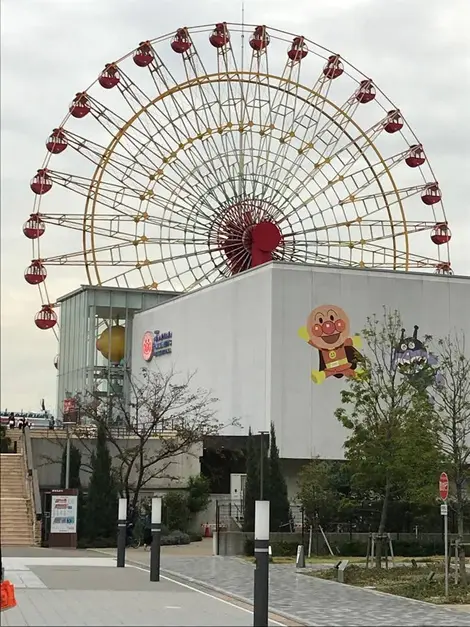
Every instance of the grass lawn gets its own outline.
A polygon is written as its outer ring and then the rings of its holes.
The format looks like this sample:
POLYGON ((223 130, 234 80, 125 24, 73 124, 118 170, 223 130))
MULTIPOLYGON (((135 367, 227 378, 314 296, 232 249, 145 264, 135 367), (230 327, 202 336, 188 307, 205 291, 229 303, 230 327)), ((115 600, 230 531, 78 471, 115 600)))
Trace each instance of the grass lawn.
MULTIPOLYGON (((457 604, 470 604, 470 587, 466 590, 462 587, 454 584, 452 569, 449 576, 449 598, 445 600, 444 579, 444 566, 442 558, 421 558, 419 567, 401 566, 385 569, 366 568, 354 563, 345 570, 345 583, 361 587, 372 587, 378 591, 394 594, 414 599, 440 604, 444 603, 457 604), (432 572, 434 576, 430 579, 432 572)), ((333 568, 320 571, 310 571, 304 574, 328 580, 337 581, 337 572, 333 568)), ((413 558, 406 558, 407 562, 413 558)))

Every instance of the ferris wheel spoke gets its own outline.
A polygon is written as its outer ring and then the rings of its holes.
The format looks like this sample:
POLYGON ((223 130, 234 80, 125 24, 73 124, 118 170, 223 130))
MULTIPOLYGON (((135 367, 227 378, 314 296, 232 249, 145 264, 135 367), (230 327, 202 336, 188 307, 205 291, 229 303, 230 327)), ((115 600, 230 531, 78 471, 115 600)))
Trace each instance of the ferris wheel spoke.
MULTIPOLYGON (((357 197, 358 194, 365 191, 371 186, 379 183, 381 178, 385 176, 390 176, 390 172, 394 167, 402 162, 404 157, 408 152, 404 152, 375 163, 356 171, 350 172, 353 164, 346 168, 336 170, 330 163, 333 173, 331 177, 322 188, 320 185, 318 190, 307 198, 303 198, 301 203, 293 203, 291 212, 286 214, 286 219, 303 207, 307 206, 310 202, 314 202, 322 196, 329 190, 339 185, 350 190, 350 195, 357 197)), ((340 203, 342 199, 338 196, 340 203)))
MULTIPOLYGON (((48 174, 51 180, 65 188, 84 196, 93 204, 93 216, 87 215, 86 219, 92 221, 97 213, 96 209, 97 205, 115 211, 118 215, 138 221, 145 217, 144 212, 139 209, 140 205, 147 197, 141 190, 134 190, 129 187, 114 184, 103 180, 98 188, 92 180, 78 176, 49 170, 48 174)), ((168 200, 157 196, 151 196, 152 204, 163 210, 168 207, 168 200)), ((186 207, 173 201, 171 206, 183 214, 189 210, 190 205, 186 207)))
MULTIPOLYGON (((162 163, 169 160, 173 156, 175 138, 168 129, 174 130, 178 128, 175 124, 175 120, 171 118, 164 100, 162 100, 163 106, 167 113, 166 117, 168 124, 164 125, 153 116, 148 106, 143 106, 141 102, 145 93, 138 89, 129 78, 124 84, 121 91, 136 117, 139 127, 134 124, 129 126, 122 117, 114 113, 97 100, 93 100, 93 112, 95 117, 104 128, 113 135, 114 144, 118 140, 122 149, 128 153, 131 159, 135 159, 135 153, 148 155, 154 158, 149 165, 156 161, 162 163), (151 133, 142 119, 142 114, 152 122, 154 133, 151 133), (156 142, 155 135, 156 131, 166 139, 164 143, 156 142), (122 128, 126 128, 126 133, 121 138, 122 128)), ((181 137, 187 143, 192 135, 186 126, 181 137)), ((194 168, 196 164, 191 154, 186 153, 186 158, 193 163, 194 168)), ((187 113, 179 108, 180 117, 184 122, 184 117, 187 113)), ((182 161, 177 167, 184 169, 185 165, 182 161)), ((174 103, 178 103, 172 92, 170 92, 174 103)), ((197 134, 194 125, 193 126, 193 134, 197 134)), ((162 107, 158 111, 163 114, 162 107)), ((200 160, 205 158, 200 154, 200 160)))
MULTIPOLYGON (((120 181, 123 175, 130 169, 144 179, 138 182, 144 190, 149 176, 154 172, 154 168, 149 165, 145 164, 132 153, 124 154, 115 149, 107 162, 115 169, 115 173, 112 173, 113 178, 118 177, 120 181)), ((75 134, 63 128, 63 133, 67 140, 69 146, 86 159, 98 167, 102 163, 103 157, 107 152, 107 148, 88 139, 75 134)))
MULTIPOLYGON (((269 100, 266 119, 261 128, 261 150, 265 150, 269 154, 274 154, 271 164, 271 170, 269 173, 264 164, 260 164, 262 173, 272 175, 279 167, 278 163, 287 150, 293 138, 290 126, 291 120, 296 116, 296 110, 299 105, 301 61, 292 61, 288 60, 285 65, 280 78, 274 83, 275 91, 274 95, 271 99, 271 89, 267 90, 269 100), (273 150, 272 147, 274 139, 278 140, 277 150, 273 150), (278 135, 273 133, 274 129, 279 129, 278 135)), ((272 200, 275 195, 272 191, 262 187, 262 193, 272 200)))
POLYGON ((397 203, 401 203, 405 200, 421 192, 426 189, 426 184, 400 189, 385 190, 379 194, 371 194, 363 196, 359 196, 351 195, 340 201, 339 205, 342 206, 352 203, 362 203, 363 206, 369 208, 372 201, 375 203, 375 208, 368 211, 367 215, 372 215, 380 211, 387 210, 397 203))
POLYGON ((87 259, 90 255, 95 257, 103 253, 111 252, 112 256, 110 260, 99 260, 100 265, 130 265, 135 267, 135 261, 122 260, 121 250, 133 247, 133 241, 127 242, 115 243, 105 246, 70 252, 65 254, 41 258, 42 265, 65 265, 82 266, 88 264, 87 259))
MULTIPOLYGON (((411 234, 430 230, 435 227, 435 222, 417 221, 396 221, 392 223, 388 220, 367 220, 358 218, 355 220, 328 224, 293 233, 294 237, 314 235, 320 235, 325 232, 333 231, 339 229, 347 229, 348 235, 348 239, 344 239, 341 245, 348 246, 353 243, 357 244, 364 240, 373 241, 388 240, 392 237, 406 236, 411 234)), ((315 240, 315 244, 321 245, 326 244, 332 240, 315 240)))
MULTIPOLYGON (((297 196, 299 192, 305 185, 309 177, 314 177, 325 168, 331 167, 336 173, 336 177, 344 177, 355 164, 366 158, 369 166, 369 159, 365 157, 368 150, 374 151, 374 142, 382 131, 384 126, 383 120, 375 124, 365 131, 361 131, 355 137, 339 126, 339 122, 330 118, 331 124, 335 124, 337 132, 331 133, 331 138, 342 132, 347 139, 344 145, 338 147, 337 142, 335 144, 335 149, 326 156, 328 149, 328 143, 319 136, 314 137, 315 160, 312 170, 297 185, 294 189, 290 189, 289 200, 297 196), (320 147, 316 148, 318 143, 320 147)), ((279 188, 283 191, 290 188, 292 181, 292 175, 288 172, 279 188)), ((307 150, 303 150, 301 161, 296 161, 294 169, 301 165, 306 156, 307 150)))
MULTIPOLYGON (((196 53, 184 56, 186 72, 190 89, 182 88, 177 90, 170 88, 170 84, 176 84, 175 79, 162 62, 152 72, 152 77, 157 86, 161 81, 165 85, 167 98, 162 98, 161 104, 170 123, 167 128, 175 128, 175 119, 170 113, 166 100, 169 99, 174 110, 178 112, 178 120, 182 123, 184 131, 180 136, 180 143, 185 144, 192 137, 198 138, 210 127, 221 128, 214 113, 214 105, 217 101, 211 102, 207 97, 200 80, 196 75, 191 75, 188 71, 187 57, 192 58, 196 53), (196 89, 202 104, 196 102, 192 86, 196 89), (204 116, 200 118, 199 113, 192 118, 187 114, 202 111, 204 116), (186 110, 176 96, 178 94, 187 107, 186 110)), ((201 158, 205 159, 201 152, 196 148, 201 158)), ((218 95, 213 89, 214 96, 218 95)), ((228 118, 225 123, 229 122, 228 118)))
MULTIPOLYGON (((184 147, 192 137, 197 138, 211 126, 206 114, 206 122, 200 120, 199 115, 193 116, 196 120, 192 120, 188 113, 198 111, 192 89, 181 91, 188 103, 189 107, 186 111, 171 90, 172 103, 178 115, 172 117, 164 97, 158 104, 159 119, 151 112, 155 109, 144 105, 142 101, 151 100, 124 74, 125 80, 120 86, 122 95, 131 107, 140 125, 140 132, 146 136, 147 142, 151 142, 156 148, 153 152, 156 159, 163 163, 174 158, 175 147, 184 147), (155 139, 157 133, 164 143, 157 143, 155 139), (149 129, 144 120, 150 123, 149 129), (166 123, 162 124, 162 118, 166 123), (189 98, 186 92, 189 91, 189 98)), ((191 154, 186 153, 186 157, 195 168, 196 163, 192 158, 191 154)), ((211 109, 210 105, 206 102, 206 108, 211 109)), ((178 166, 184 169, 184 162, 178 166)), ((204 156, 200 152, 200 157, 204 156)))
POLYGON ((135 231, 135 221, 130 218, 111 214, 107 215, 96 215, 93 220, 93 225, 86 221, 82 215, 76 214, 52 214, 41 214, 41 218, 45 224, 50 224, 53 226, 63 227, 82 232, 89 232, 93 230, 94 234, 103 237, 108 237, 114 240, 130 242, 134 241, 136 236, 135 231), (127 232, 122 229, 130 227, 134 227, 134 232, 127 232))
POLYGON ((416 254, 408 254, 404 251, 382 246, 378 246, 368 242, 362 247, 362 251, 368 258, 368 263, 365 261, 367 265, 375 267, 387 267, 393 269, 404 269, 408 267, 422 268, 427 267, 434 267, 437 260, 432 260, 424 256, 416 254))
POLYGON ((146 258, 139 262, 134 262, 132 268, 103 281, 103 285, 123 278, 134 270, 137 270, 153 266, 157 266, 159 264, 171 263, 200 257, 201 251, 193 250, 195 251, 188 251, 175 255, 163 256, 153 260, 146 258))
MULTIPOLYGON (((281 172, 284 168, 284 163, 287 156, 289 144, 296 150, 296 157, 294 161, 294 168, 301 167, 306 157, 313 148, 316 141, 316 132, 321 120, 325 115, 325 111, 328 95, 333 82, 322 73, 304 98, 296 86, 294 94, 294 102, 299 103, 298 110, 294 111, 287 127, 279 139, 280 144, 277 151, 281 153, 281 160, 278 167, 281 172)), ((280 184, 271 190, 271 202, 278 193, 282 194, 289 185, 289 175, 287 174, 284 181, 280 180, 280 184)), ((290 84, 285 90, 289 91, 290 84)))

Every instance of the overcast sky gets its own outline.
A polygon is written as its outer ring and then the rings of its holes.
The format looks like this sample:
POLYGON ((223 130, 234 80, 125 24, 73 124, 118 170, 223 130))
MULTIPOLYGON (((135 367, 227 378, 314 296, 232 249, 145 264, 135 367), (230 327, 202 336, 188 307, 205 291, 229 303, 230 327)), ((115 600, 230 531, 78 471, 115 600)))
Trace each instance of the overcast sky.
MULTIPOLYGON (((56 374, 53 364, 57 343, 53 334, 35 329, 33 318, 40 305, 38 291, 24 282, 23 273, 31 258, 31 246, 21 232, 22 224, 32 210, 33 200, 28 181, 45 157, 44 141, 51 129, 59 124, 74 93, 84 88, 93 80, 104 64, 132 50, 138 42, 156 37, 184 25, 241 21, 241 3, 216 0, 2 0, 1 76, 2 88, 1 142, 2 150, 1 309, 1 408, 38 410, 40 398, 45 397, 47 406, 55 410, 56 374)), ((454 234, 451 251, 453 269, 460 274, 470 274, 470 116, 470 0, 329 0, 325 2, 273 0, 245 0, 245 21, 299 33, 340 54, 374 80, 392 101, 401 109, 425 148, 443 193, 445 209, 454 234)), ((55 297, 87 282, 80 269, 73 278, 65 274, 54 285, 55 297)))

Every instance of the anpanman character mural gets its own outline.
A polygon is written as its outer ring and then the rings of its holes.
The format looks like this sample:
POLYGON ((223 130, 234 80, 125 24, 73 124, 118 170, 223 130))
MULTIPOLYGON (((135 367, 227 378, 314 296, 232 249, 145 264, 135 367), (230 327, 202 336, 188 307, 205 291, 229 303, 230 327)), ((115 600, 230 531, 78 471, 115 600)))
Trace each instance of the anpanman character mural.
POLYGON ((310 345, 319 351, 319 370, 312 370, 311 377, 313 382, 317 384, 321 383, 327 378, 333 376, 337 378, 356 376, 361 370, 359 363, 362 359, 362 355, 356 350, 362 346, 362 341, 359 335, 350 336, 350 323, 347 314, 341 307, 334 305, 321 305, 314 309, 308 316, 306 326, 299 329, 298 335, 310 345))

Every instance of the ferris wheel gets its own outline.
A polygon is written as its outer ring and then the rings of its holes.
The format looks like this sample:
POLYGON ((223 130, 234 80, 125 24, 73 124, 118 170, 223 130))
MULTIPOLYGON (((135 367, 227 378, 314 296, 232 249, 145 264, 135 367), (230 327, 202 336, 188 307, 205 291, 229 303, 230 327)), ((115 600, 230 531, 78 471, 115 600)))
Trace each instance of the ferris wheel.
POLYGON ((84 267, 89 284, 182 291, 194 289, 272 260, 366 268, 401 270, 428 268, 450 275, 449 246, 451 235, 444 211, 439 187, 422 146, 398 109, 380 90, 375 82, 339 56, 307 39, 272 28, 223 23, 184 29, 141 43, 119 60, 107 64, 92 85, 74 96, 64 120, 49 134, 46 157, 30 184, 34 197, 34 207, 22 230, 32 243, 32 262, 25 272, 25 281, 39 287, 43 305, 34 322, 41 330, 55 327, 54 295, 48 292, 46 278, 71 268, 84 267))

